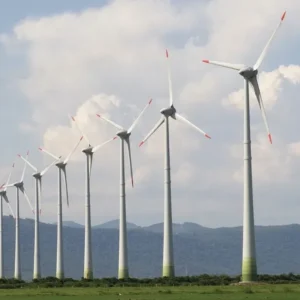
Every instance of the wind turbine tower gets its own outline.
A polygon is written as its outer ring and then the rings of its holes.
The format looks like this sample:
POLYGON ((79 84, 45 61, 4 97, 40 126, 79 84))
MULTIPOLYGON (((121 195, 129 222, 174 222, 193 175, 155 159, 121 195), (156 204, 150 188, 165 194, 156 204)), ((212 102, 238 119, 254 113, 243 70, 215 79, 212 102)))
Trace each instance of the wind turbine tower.
POLYGON ((92 164, 93 154, 106 144, 116 139, 118 137, 115 137, 103 143, 93 147, 89 141, 87 137, 82 131, 75 119, 75 117, 71 116, 72 121, 76 124, 77 129, 86 141, 88 146, 81 151, 86 155, 86 182, 85 213, 85 231, 84 254, 84 279, 93 279, 92 256, 92 248, 91 227, 91 206, 90 187, 90 183, 92 164))
POLYGON ((169 93, 169 102, 170 106, 161 110, 162 117, 160 119, 140 144, 141 147, 158 129, 165 122, 165 146, 164 189, 165 189, 164 196, 164 230, 163 253, 163 264, 162 277, 173 277, 175 274, 174 269, 173 246, 172 219, 171 185, 171 175, 170 158, 169 123, 169 119, 171 118, 182 122, 193 128, 205 136, 205 137, 210 138, 205 132, 189 121, 179 114, 174 106, 170 66, 169 63, 169 54, 166 49, 166 56, 168 64, 168 71, 169 93))
POLYGON ((258 70, 264 59, 276 33, 284 20, 286 12, 284 12, 277 27, 274 31, 253 67, 246 66, 242 64, 234 64, 222 62, 206 60, 203 60, 203 62, 235 70, 244 78, 245 96, 244 101, 244 201, 243 224, 243 247, 242 270, 242 282, 252 282, 257 280, 257 271, 255 239, 254 212, 253 205, 252 167, 251 144, 250 122, 249 99, 249 84, 252 86, 260 108, 263 120, 264 121, 270 143, 272 144, 272 137, 270 133, 265 111, 257 78, 258 74, 258 70))
POLYGON ((57 160, 54 161, 43 170, 42 171, 38 171, 38 169, 34 166, 26 159, 23 156, 19 155, 19 156, 29 167, 33 169, 35 173, 31 176, 33 176, 35 180, 35 215, 34 238, 34 257, 33 264, 34 262, 33 269, 33 279, 40 279, 41 277, 40 266, 40 248, 39 235, 40 237, 39 228, 39 216, 41 212, 41 200, 42 182, 42 178, 46 173, 57 161, 57 160))
POLYGON ((119 229, 119 256, 118 279, 124 279, 129 277, 128 262, 127 233, 126 210, 126 198, 125 175, 125 154, 124 147, 125 143, 127 144, 129 160, 132 187, 134 186, 133 179, 132 160, 130 142, 130 137, 133 130, 136 126, 141 117, 152 102, 151 98, 148 103, 137 118, 133 123, 128 130, 108 119, 99 114, 97 114, 98 117, 104 120, 120 131, 116 132, 120 139, 120 206, 119 229))
MULTIPOLYGON (((0 188, 0 279, 3 278, 4 278, 4 273, 3 254, 3 223, 2 225, 3 219, 3 199, 7 204, 13 217, 14 217, 14 214, 9 202, 6 191, 7 191, 7 185, 11 177, 12 169, 5 184, 3 184, 0 188)), ((12 168, 14 168, 14 164, 13 163, 12 168)))
MULTIPOLYGON (((15 253, 14 274, 14 278, 18 280, 21 280, 22 276, 21 275, 21 267, 20 254, 19 223, 19 219, 20 215, 19 211, 20 201, 19 202, 20 196, 20 191, 24 196, 27 201, 32 212, 34 213, 34 211, 25 189, 23 180, 24 180, 25 173, 27 164, 25 162, 24 165, 22 175, 20 181, 11 184, 7 184, 6 187, 15 187, 16 189, 16 201, 15 232, 15 253)), ((29 152, 27 152, 27 156, 26 159, 28 158, 29 152)))
POLYGON ((64 278, 64 272, 63 249, 63 228, 62 205, 62 173, 64 176, 65 185, 66 193, 66 198, 68 208, 69 206, 69 199, 68 186, 66 168, 67 164, 71 157, 78 147, 83 138, 82 136, 73 148, 71 152, 70 152, 63 161, 61 159, 45 149, 40 147, 39 150, 40 150, 56 160, 57 161, 56 165, 58 169, 58 201, 57 224, 57 243, 56 266, 56 276, 59 280, 64 278))

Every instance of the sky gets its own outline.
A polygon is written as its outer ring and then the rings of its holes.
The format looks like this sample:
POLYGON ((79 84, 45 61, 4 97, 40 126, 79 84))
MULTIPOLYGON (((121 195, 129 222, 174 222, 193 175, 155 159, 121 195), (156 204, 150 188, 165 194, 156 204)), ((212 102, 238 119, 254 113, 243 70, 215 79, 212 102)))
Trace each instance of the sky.
MULTIPOLYGON (((78 141, 81 135, 68 115, 73 115, 93 146, 115 137, 115 128, 96 117, 100 113, 125 128, 129 127, 151 98, 152 103, 131 136, 135 187, 131 187, 127 159, 126 164, 127 220, 143 226, 163 221, 164 176, 164 133, 162 127, 140 149, 138 145, 159 119, 161 109, 167 107, 169 102, 167 69, 165 49, 169 49, 173 86, 174 104, 178 112, 212 136, 211 141, 179 121, 170 120, 173 222, 194 222, 209 227, 238 226, 242 224, 243 190, 243 79, 234 71, 205 64, 201 60, 206 59, 253 65, 279 21, 283 12, 287 10, 286 18, 277 34, 265 60, 260 68, 259 81, 274 144, 269 144, 262 117, 252 90, 250 96, 255 222, 261 225, 271 225, 300 223, 300 135, 297 130, 300 86, 299 43, 300 37, 299 0, 267 0, 263 1, 215 0, 158 0, 73 1, 0 0, 0 119, 2 130, 2 154, 0 158, 0 179, 5 183, 15 161, 11 182, 19 180, 24 162, 16 156, 30 150, 29 161, 41 171, 52 159, 37 149, 43 147, 56 155, 65 157, 78 141)), ((96 225, 119 217, 119 153, 120 143, 117 139, 97 150, 94 156, 91 182, 92 223, 96 225)), ((84 223, 85 175, 85 156, 81 151, 88 143, 83 140, 67 166, 70 200, 69 208, 64 198, 64 219, 84 223)), ((56 222, 57 202, 57 168, 53 167, 43 176, 42 207, 41 222, 56 222)), ((34 203, 34 185, 31 168, 26 168, 25 187, 30 198, 34 203)), ((21 198, 21 218, 33 218, 32 213, 25 200, 21 198)), ((13 187, 7 191, 13 208, 15 208, 15 191, 13 187)), ((4 204, 4 214, 10 213, 4 204)))

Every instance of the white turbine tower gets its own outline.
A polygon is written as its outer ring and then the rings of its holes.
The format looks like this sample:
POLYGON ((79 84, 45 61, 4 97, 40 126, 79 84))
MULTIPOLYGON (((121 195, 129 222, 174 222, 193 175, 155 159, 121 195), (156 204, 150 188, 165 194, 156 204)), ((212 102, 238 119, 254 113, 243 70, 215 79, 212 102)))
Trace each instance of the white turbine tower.
POLYGON ((39 227, 39 215, 41 212, 41 200, 42 194, 41 196, 42 188, 42 178, 45 173, 58 161, 56 160, 55 160, 43 170, 42 171, 38 171, 38 169, 34 166, 26 159, 23 156, 19 155, 19 156, 29 167, 33 169, 35 173, 31 176, 33 176, 35 180, 35 216, 34 239, 34 249, 33 272, 33 279, 37 279, 41 278, 40 267, 40 258, 39 227))
POLYGON ((65 186, 66 192, 66 198, 68 208, 69 206, 69 199, 68 188, 66 168, 67 164, 71 157, 78 147, 83 137, 81 137, 72 150, 66 157, 64 160, 61 159, 47 150, 40 147, 39 150, 40 150, 53 158, 57 161, 56 165, 58 169, 58 197, 57 232, 57 245, 56 268, 56 276, 59 280, 64 278, 64 273, 63 250, 63 241, 62 208, 62 172, 64 175, 65 186))
POLYGON ((207 60, 203 60, 204 63, 208 63, 235 70, 244 78, 245 93, 244 116, 244 200, 243 233, 243 248, 242 271, 242 282, 251 282, 257 280, 257 270, 255 242, 253 198, 252 175, 251 139, 250 126, 249 97, 249 83, 253 87, 267 132, 270 143, 272 143, 272 139, 269 128, 257 78, 258 74, 258 69, 261 65, 265 57, 275 35, 285 17, 286 12, 284 12, 278 25, 272 34, 261 54, 253 67, 248 67, 242 64, 234 64, 207 60))
MULTIPOLYGON (((9 202, 6 191, 7 191, 7 185, 11 177, 12 169, 9 174, 8 178, 5 184, 3 184, 0 188, 0 279, 4 278, 4 274, 3 253, 3 223, 2 225, 3 217, 3 199, 7 204, 13 217, 14 217, 14 214, 9 202)), ((12 168, 14 168, 14 164, 13 163, 12 168)))
POLYGON ((121 126, 106 118, 101 115, 97 114, 97 116, 112 125, 118 130, 117 135, 120 139, 120 206, 119 229, 119 257, 118 278, 120 279, 129 278, 128 262, 127 235, 126 210, 126 199, 125 176, 125 158, 124 143, 126 142, 128 148, 128 152, 130 169, 132 188, 134 184, 133 181, 132 159, 131 155, 130 137, 133 130, 136 126, 141 117, 152 102, 151 98, 145 107, 137 118, 129 128, 128 131, 121 126))
POLYGON ((82 131, 78 125, 74 117, 70 116, 73 121, 76 125, 78 130, 83 137, 86 141, 89 146, 81 151, 86 155, 86 186, 85 209, 85 231, 84 254, 84 279, 93 279, 92 256, 92 248, 91 227, 91 210, 90 183, 91 173, 93 154, 106 144, 116 139, 118 137, 115 137, 103 143, 93 147, 90 143, 87 137, 82 131))
MULTIPOLYGON (((27 201, 32 212, 34 213, 34 211, 31 203, 25 189, 24 184, 24 178, 27 164, 25 162, 22 173, 21 178, 20 180, 16 182, 11 184, 7 184, 6 187, 16 187, 16 204, 15 225, 15 253, 14 274, 14 278, 20 280, 22 279, 21 272, 20 251, 19 227, 20 209, 19 210, 20 204, 20 191, 24 196, 27 201)), ((26 158, 28 158, 29 152, 27 152, 27 154, 26 158)))
MULTIPOLYGON (((171 75, 169 61, 168 64, 168 74, 169 90, 170 106, 160 111, 163 116, 161 118, 157 123, 140 144, 140 146, 144 144, 158 129, 165 122, 165 178, 164 213, 164 231, 163 254, 163 264, 162 277, 170 277, 174 276, 174 269, 173 246, 172 221, 171 187, 170 155, 169 136, 169 119, 170 117, 175 120, 178 120, 184 123, 193 128, 204 135, 205 137, 210 138, 207 134, 195 125, 180 115, 178 113, 173 104, 173 97, 171 75)), ((166 56, 168 62, 169 60, 169 55, 166 49, 166 56)))

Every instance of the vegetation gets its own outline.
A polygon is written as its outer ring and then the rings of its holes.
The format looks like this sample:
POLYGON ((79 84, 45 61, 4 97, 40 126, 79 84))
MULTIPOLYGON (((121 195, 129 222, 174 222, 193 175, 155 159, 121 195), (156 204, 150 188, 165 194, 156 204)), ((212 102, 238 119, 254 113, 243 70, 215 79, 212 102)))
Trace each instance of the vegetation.
POLYGON ((70 300, 75 298, 75 300, 92 300, 96 299, 115 300, 119 299, 130 300, 179 300, 220 300, 224 299, 229 300, 263 299, 278 300, 298 300, 300 295, 300 285, 261 285, 259 286, 215 286, 217 287, 207 286, 197 287, 197 286, 165 287, 117 287, 107 288, 103 287, 95 288, 48 288, 30 289, 0 290, 0 299, 19 300, 25 299, 30 300, 54 299, 55 300, 70 300))
MULTIPOLYGON (((48 277, 28 282, 12 279, 0 279, 0 289, 15 289, 26 288, 30 289, 39 288, 76 288, 89 287, 93 288, 98 287, 106 288, 127 287, 185 287, 210 286, 222 286, 237 285, 240 280, 240 276, 214 275, 203 274, 198 276, 166 278, 147 278, 145 279, 129 278, 125 280, 120 280, 116 278, 105 278, 90 280, 83 279, 79 280, 75 280, 71 278, 67 278, 63 280, 60 280, 54 277, 48 277)), ((290 274, 272 275, 259 275, 257 284, 281 285, 284 284, 300 284, 300 274, 288 273, 290 274)))

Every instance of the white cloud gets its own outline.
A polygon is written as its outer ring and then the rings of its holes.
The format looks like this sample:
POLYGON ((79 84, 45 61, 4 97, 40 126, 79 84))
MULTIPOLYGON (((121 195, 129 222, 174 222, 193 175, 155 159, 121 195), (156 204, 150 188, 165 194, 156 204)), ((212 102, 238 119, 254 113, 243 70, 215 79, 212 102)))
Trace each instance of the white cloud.
MULTIPOLYGON (((132 143, 136 186, 134 190, 128 189, 129 204, 128 213, 134 215, 146 216, 162 213, 159 209, 163 194, 163 173, 164 133, 162 128, 140 149, 136 146, 160 117, 159 110, 168 105, 167 75, 164 54, 165 47, 170 49, 175 106, 181 114, 186 113, 190 120, 201 128, 218 137, 218 132, 227 133, 221 143, 217 140, 206 141, 201 135, 179 122, 171 120, 171 146, 172 178, 175 202, 174 216, 180 219, 180 204, 184 198, 184 216, 189 216, 190 220, 213 226, 223 221, 232 224, 235 219, 231 213, 226 217, 222 209, 237 203, 232 197, 237 195, 236 183, 231 178, 241 179, 242 150, 238 144, 238 154, 231 157, 227 150, 237 139, 237 132, 228 133, 225 125, 243 128, 236 117, 241 112, 233 112, 226 125, 221 100, 226 105, 242 108, 243 90, 232 92, 242 85, 240 78, 233 72, 202 64, 203 58, 246 63, 255 61, 284 9, 288 9, 287 20, 280 30, 265 62, 266 66, 282 53, 275 50, 287 51, 291 38, 299 37, 299 22, 300 4, 296 0, 278 1, 274 4, 274 0, 244 2, 237 0, 192 1, 187 5, 177 5, 170 1, 150 1, 121 0, 110 2, 102 8, 85 10, 79 13, 67 13, 22 20, 14 28, 12 34, 2 35, 1 41, 11 53, 21 53, 27 59, 27 78, 20 82, 19 87, 32 110, 32 118, 20 124, 21 131, 40 137, 46 149, 58 155, 66 155, 72 148, 80 136, 74 124, 66 118, 68 113, 75 114, 78 123, 94 145, 110 138, 115 134, 115 129, 96 118, 95 113, 103 113, 124 127, 129 126, 151 96, 154 102, 132 136, 132 143), (199 197, 205 198, 206 210, 197 202, 199 197), (224 216, 213 218, 207 212, 214 213, 224 216), (227 190, 227 194, 215 194, 220 190, 227 190), (188 196, 182 194, 189 192, 188 196)), ((119 147, 117 141, 100 150, 96 155, 93 170, 93 213, 97 220, 118 215, 118 200, 119 147)), ((259 136, 253 143, 253 165, 255 182, 262 186, 274 181, 287 181, 293 167, 286 141, 282 140, 271 147, 259 136), (283 171, 274 179, 271 174, 281 167, 283 171)), ((263 98, 267 109, 278 113, 283 98, 290 89, 289 83, 294 84, 299 93, 300 68, 289 60, 282 59, 259 77, 263 98)), ((78 151, 70 164, 70 187, 73 198, 73 205, 65 216, 83 221, 82 207, 84 191, 83 154, 78 151)), ((49 203, 45 201, 46 218, 53 218, 52 206, 54 199, 48 186, 56 184, 53 175, 49 175, 45 195, 49 194, 49 203)), ((252 94, 251 105, 256 102, 252 94)), ((80 147, 86 145, 84 140, 80 147)))

